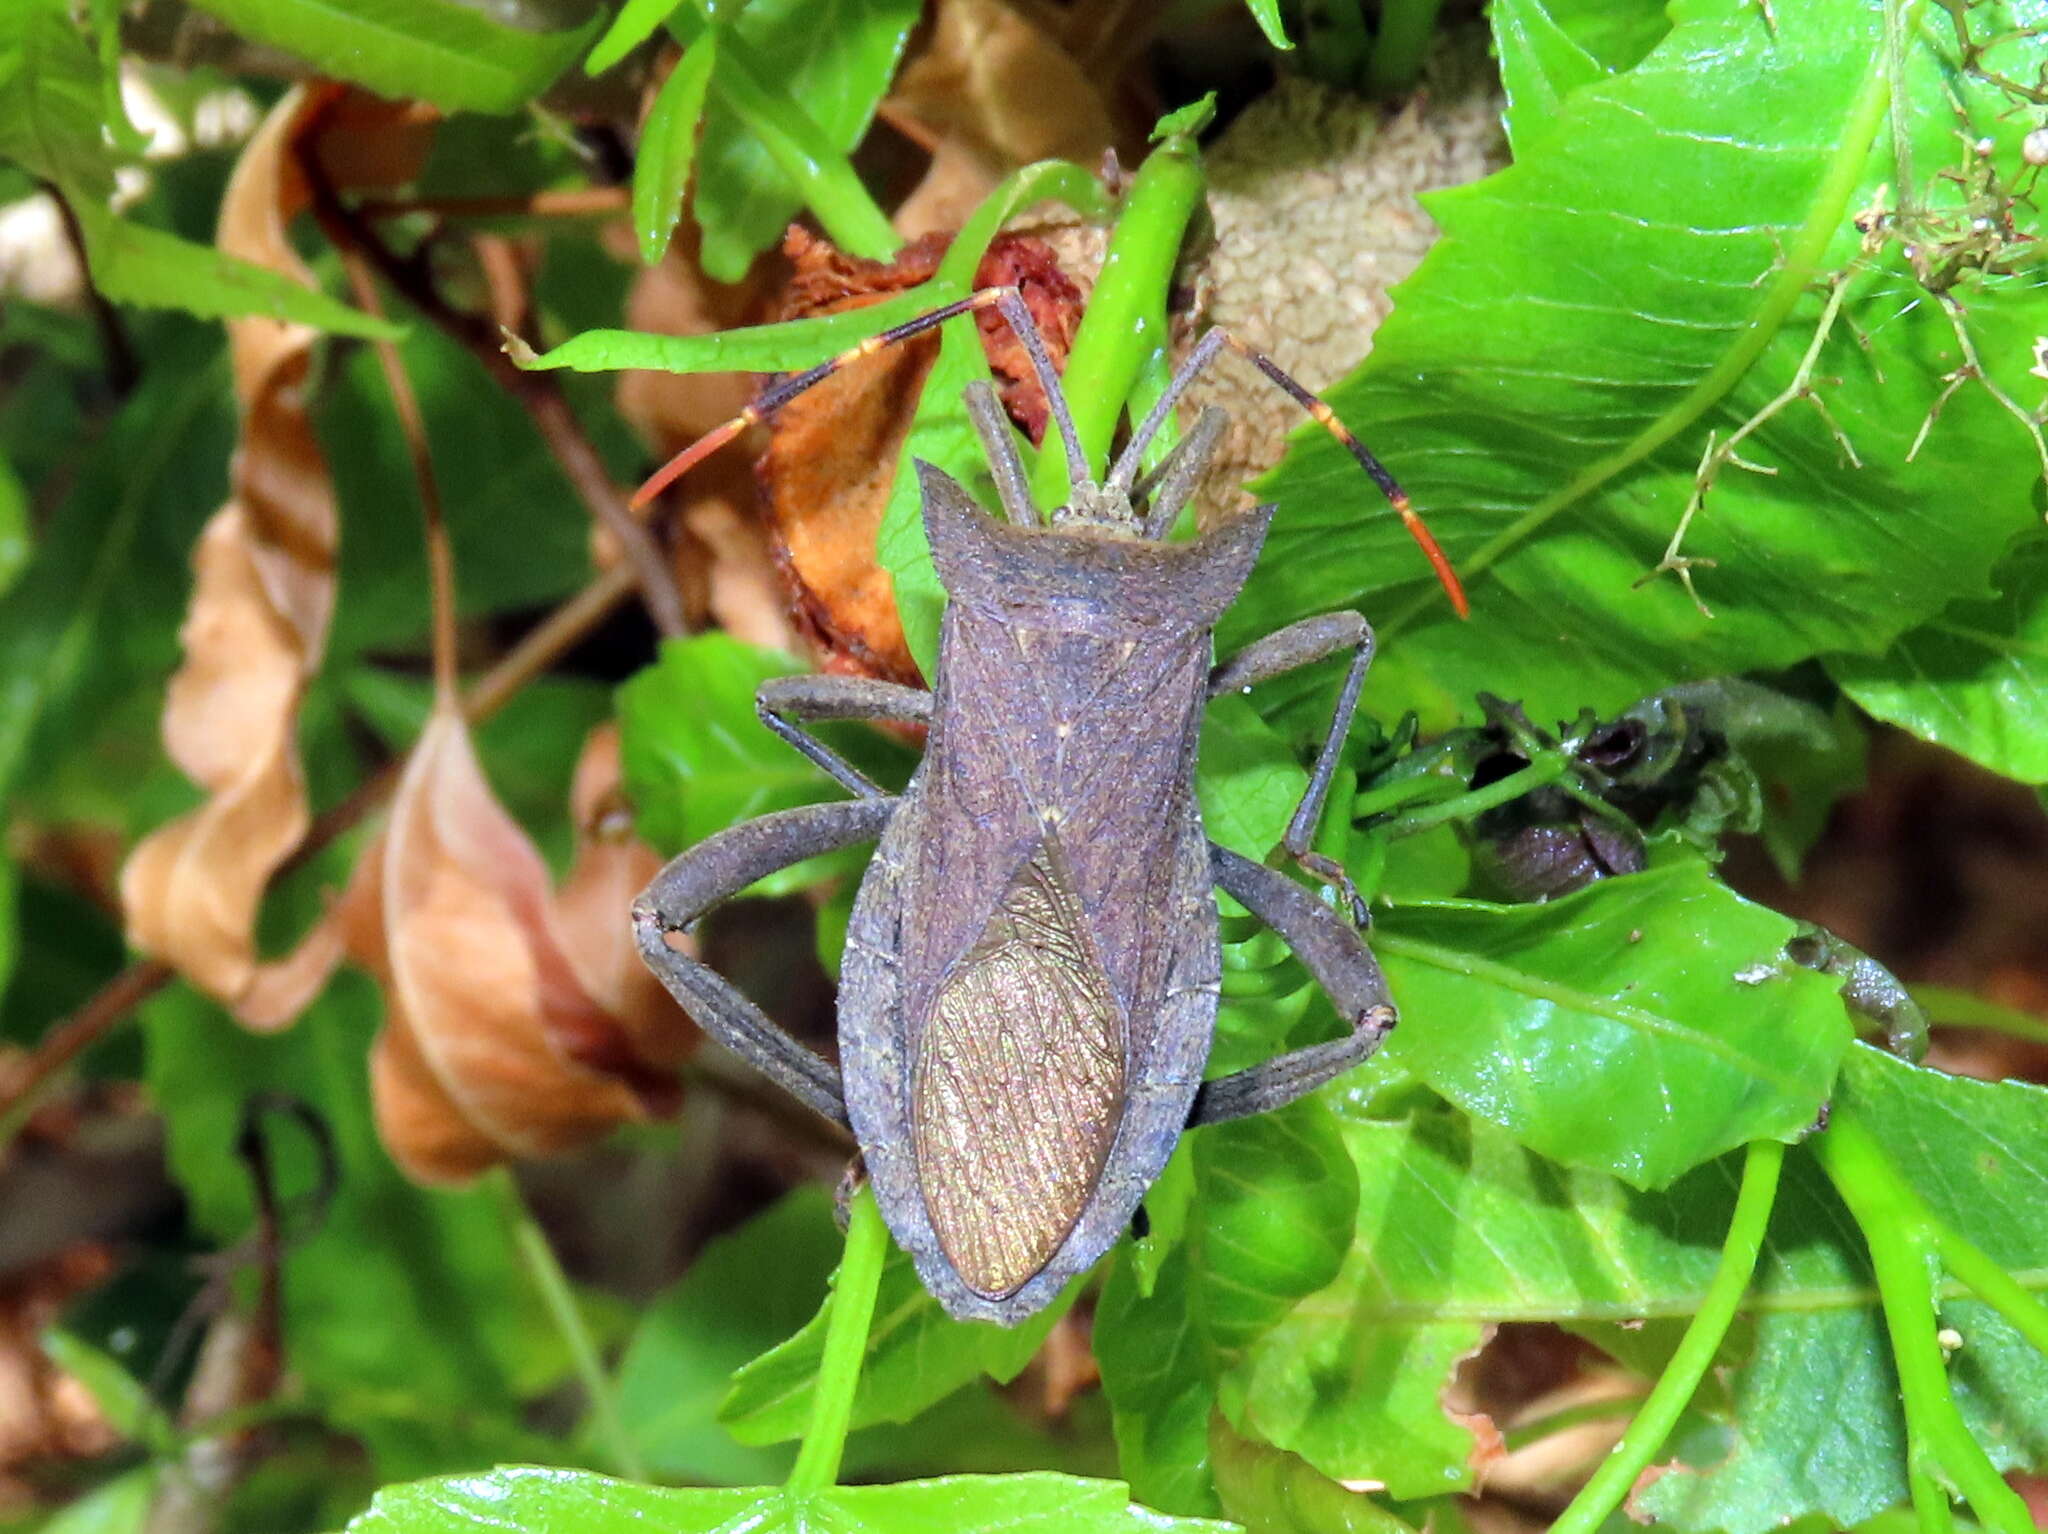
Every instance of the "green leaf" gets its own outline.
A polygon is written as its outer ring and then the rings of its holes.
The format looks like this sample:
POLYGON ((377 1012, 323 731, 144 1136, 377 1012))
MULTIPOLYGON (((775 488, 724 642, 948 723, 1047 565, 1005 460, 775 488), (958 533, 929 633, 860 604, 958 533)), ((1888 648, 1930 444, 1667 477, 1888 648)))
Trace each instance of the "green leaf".
POLYGON ((1732 893, 1692 857, 1658 870, 1605 881, 1545 905, 1492 906, 1463 901, 1390 910, 1372 938, 1405 1018, 1387 1048, 1389 1058, 1462 1106, 1511 1130, 1523 1143, 1566 1164, 1603 1169, 1638 1187, 1659 1187, 1704 1161, 1755 1138, 1796 1139, 1814 1124, 1853 1032, 1832 980, 1794 964, 1783 951, 1797 924, 1732 893))
POLYGON ((174 659, 176 614, 182 607, 189 542, 224 490, 224 466, 233 436, 232 400, 219 335, 185 332, 158 351, 145 378, 100 439, 77 461, 78 484, 49 521, 22 580, 0 602, 0 786, 15 791, 25 765, 45 763, 56 736, 71 740, 100 718, 109 699, 136 677, 148 675, 155 690, 174 659), (121 621, 110 618, 119 602, 121 621))
POLYGON ((0 455, 0 596, 10 588, 28 561, 31 550, 29 530, 29 501, 25 487, 4 455, 0 455))
POLYGON ((517 112, 553 81, 586 45, 602 20, 597 14, 577 28, 543 32, 493 21, 486 10, 454 0, 197 0, 201 8, 216 15, 247 37, 302 56, 324 72, 393 97, 418 97, 447 109, 499 113, 517 112))
POLYGON ((1167 1511, 1202 1516, 1220 1511, 1209 1462, 1209 1421, 1215 1407, 1215 1385, 1190 1306, 1191 1261, 1184 1247, 1174 1247, 1159 1264, 1149 1292, 1143 1292, 1134 1264, 1120 1256, 1112 1267, 1096 1309, 1093 1346, 1111 1408, 1121 1471, 1142 1501, 1167 1511))
POLYGON ((685 0, 626 0, 586 58, 584 68, 586 75, 596 75, 616 64, 653 34, 685 0))
MULTIPOLYGON (((420 397, 454 553, 459 612, 468 617, 523 611, 564 599, 590 578, 589 524, 557 464, 519 405, 490 382, 475 357, 431 327, 417 326, 401 344, 401 357, 420 397)), ((335 620, 329 642, 329 666, 368 651, 424 654, 428 647, 428 578, 409 452, 373 351, 357 347, 334 369, 316 416, 343 517, 335 620)), ((617 474, 630 459, 631 441, 613 414, 590 412, 583 416, 617 474)))
POLYGON ((1127 1254, 1113 1268, 1097 1312, 1094 1344, 1111 1404, 1122 1469, 1144 1500, 1174 1512, 1209 1513, 1218 1506, 1208 1466, 1210 1419, 1217 1405, 1217 1378, 1302 1297, 1330 1282, 1343 1262, 1356 1209, 1357 1183, 1335 1121, 1321 1101, 1308 1100, 1268 1114, 1203 1130, 1191 1136, 1193 1195, 1183 1241, 1160 1262, 1150 1295, 1142 1293, 1142 1274, 1127 1254))
MULTIPOLYGON (((1817 1304, 1785 1291, 1782 1273, 1767 1283, 1754 1346, 1725 1411, 1725 1438, 1660 1478, 1640 1496, 1643 1511, 1684 1530, 1761 1534, 1804 1514, 1822 1514, 1836 1527, 1851 1527, 1906 1499, 1906 1447, 1896 1379, 1859 1244, 1851 1237, 1823 1244, 1855 1304, 1826 1300, 1820 1264, 1808 1253, 1802 1263, 1817 1304)), ((1915 1068, 1859 1045, 1841 1077, 1844 1106, 1879 1137, 1899 1171, 1938 1212, 2038 1294, 2048 1292, 2048 1231, 2038 1214, 2048 1203, 2048 1090, 2015 1082, 1983 1083, 1915 1068)), ((1987 1307, 1948 1287, 1938 1320, 1962 1337, 1949 1372, 1964 1418, 2000 1468, 2048 1465, 2048 1362, 1987 1307)), ((1831 1210, 1808 1208, 1793 1217, 1817 1230, 1831 1210)), ((1773 1243, 1793 1259, 1791 1242, 1774 1221, 1773 1243)))
MULTIPOLYGON (((283 1261, 284 1343, 292 1368, 328 1420, 369 1440, 388 1478, 456 1468, 522 1449, 514 1415, 524 1400, 553 1384, 566 1372, 566 1354, 518 1259, 504 1200, 487 1191, 431 1192, 410 1185, 389 1161, 374 1128, 364 1061, 381 1009, 367 980, 345 972, 290 1032, 254 1036, 182 986, 161 994, 141 1009, 152 1095, 168 1125, 170 1165, 189 1202, 193 1224, 223 1248, 248 1236, 255 1218, 249 1171, 234 1152, 245 1104, 254 1094, 277 1091, 309 1104, 332 1136, 337 1178, 331 1204, 283 1261)), ((320 1159, 308 1137, 285 1125, 272 1133, 273 1171, 281 1200, 300 1199, 318 1183, 320 1159)))
POLYGON ((169 1452, 173 1434, 162 1409, 139 1380, 113 1356, 70 1332, 55 1327, 41 1335, 42 1351, 57 1368, 82 1383, 111 1426, 125 1437, 138 1441, 157 1454, 169 1452))
MULTIPOLYGON (((1684 679, 1788 665, 1819 653, 1880 648, 1957 597, 1980 595, 1993 560, 2033 517, 2041 470, 2024 430, 1979 387, 1956 391, 1915 458, 1907 455, 1960 352, 1946 314, 1906 273, 1895 249, 1865 261, 1852 220, 1898 172, 1887 138, 1880 5, 1834 0, 1786 8, 1774 39, 1753 4, 1703 0, 1632 70, 1574 89, 1548 132, 1508 171, 1431 199, 1444 236, 1407 284, 1366 365, 1327 397, 1385 456, 1468 579, 1474 620, 1457 622, 1395 519, 1342 451, 1310 432, 1259 486, 1281 506, 1263 560, 1218 637, 1224 652, 1294 617, 1355 605, 1379 625, 1374 708, 1415 705, 1444 720, 1482 690, 1520 699, 1538 719, 1613 708, 1684 679), (1727 464, 1683 543, 1711 617, 1669 575, 1637 587, 1660 562, 1687 503, 1709 431, 1722 441, 1784 393, 1813 340, 1825 307, 1815 280, 1854 263, 1861 274, 1814 364, 1815 393, 1852 439, 1864 468, 1850 467, 1818 409, 1796 397, 1739 448, 1770 475, 1727 464)), ((2015 124, 1997 121, 2005 101, 1944 58, 1953 29, 1931 23, 1912 37, 1902 111, 1931 204, 1954 210, 1960 189, 1934 175, 1958 159, 1958 132, 1985 134, 2016 163, 2015 124), (1966 123, 1949 100, 1947 79, 1962 80, 1966 123)), ((2024 277, 1970 283, 1966 322, 1979 336, 2048 334, 2048 292, 2024 277)), ((2009 392, 2028 399, 2021 346, 1986 361, 2009 392)), ((2014 65, 2026 76, 2048 43, 2024 38, 2014 65)))
POLYGON ((753 698, 762 681, 802 670, 795 658, 714 633, 663 642, 658 660, 618 689, 623 779, 636 808, 638 832, 663 851, 679 851, 724 828, 772 811, 842 796, 844 791, 820 770, 760 725, 753 698))
POLYGON ((666 253, 689 180, 705 105, 706 88, 716 63, 719 30, 711 27, 687 49, 663 85, 643 125, 633 179, 633 220, 642 260, 652 266, 666 253))
POLYGON ((91 204, 73 203, 84 234, 93 280, 105 296, 118 302, 147 307, 179 309, 204 318, 258 316, 300 323, 337 334, 389 340, 404 336, 404 327, 369 315, 303 285, 288 276, 234 256, 113 215, 91 204))
POLYGON ((2048 783, 2048 540, 2030 539, 1999 566, 1992 580, 2002 595, 1991 601, 1962 603, 1900 638, 1883 656, 1830 656, 1827 669, 1850 697, 1867 712, 2005 775, 2033 784, 2048 783))
MULTIPOLYGON (((1054 1302, 1016 1328, 953 1320, 924 1288, 906 1254, 892 1246, 883 1271, 853 1408, 852 1426, 906 1421, 983 1375, 1006 1384, 1030 1362, 1053 1325, 1069 1309, 1085 1279, 1078 1279, 1054 1302)), ((731 1390, 719 1410, 719 1419, 741 1443, 766 1444, 801 1437, 809 1423, 811 1398, 822 1354, 829 1307, 822 1305, 801 1330, 732 1374, 731 1390)))
POLYGON ((1246 0, 1247 8, 1258 24, 1268 43, 1276 49, 1291 50, 1294 46, 1287 34, 1277 0, 1246 0))
POLYGON ((35 1527, 35 1534, 144 1534, 156 1495, 159 1469, 152 1464, 131 1469, 91 1491, 35 1527))
POLYGON ((707 1244, 681 1280, 649 1304, 619 1366, 618 1405, 625 1428, 650 1471, 667 1478, 720 1482, 777 1479, 788 1470, 789 1454, 739 1446, 714 1420, 737 1369, 800 1329, 816 1313, 842 1246, 826 1189, 811 1185, 798 1188, 730 1234, 707 1244))
POLYGON ((14 0, 0 8, 0 157, 59 187, 79 206, 102 206, 113 189, 112 161, 101 133, 101 73, 91 48, 72 20, 68 0, 14 0))
POLYGON ((94 32, 101 76, 103 123, 115 146, 125 154, 140 155, 149 148, 150 139, 136 128, 128 114, 121 88, 120 69, 120 26, 121 0, 90 0, 90 20, 94 32))
POLYGON ((771 372, 795 370, 814 365, 887 328, 916 317, 943 303, 927 283, 861 309, 700 335, 679 336, 606 329, 586 331, 538 356, 518 341, 507 342, 507 352, 519 366, 529 369, 565 368, 586 372, 643 369, 682 374, 730 371, 771 372))
POLYGON ((770 1486, 688 1491, 642 1486, 576 1472, 530 1468, 514 1468, 384 1489, 347 1534, 570 1534, 637 1534, 656 1528, 672 1534, 711 1534, 715 1531, 831 1531, 835 1534, 901 1534, 938 1529, 953 1534, 1215 1534, 1236 1526, 1166 1518, 1131 1503, 1126 1486, 1051 1473, 949 1478, 877 1486, 839 1487, 802 1499, 770 1486))
POLYGON ((113 189, 112 159, 100 127, 109 90, 118 101, 118 84, 104 87, 102 66, 62 0, 19 0, 0 8, 0 159, 12 160, 56 187, 80 222, 94 283, 116 302, 184 310, 205 317, 259 314, 298 321, 338 333, 390 338, 403 332, 277 273, 176 236, 116 217, 106 206, 113 189))
POLYGON ((1498 0, 1488 14, 1494 30, 1508 108, 1504 121, 1518 159, 1534 150, 1538 137, 1554 128, 1565 98, 1577 89, 1633 68, 1671 30, 1671 19, 1662 0, 1498 0))
MULTIPOLYGON (((1227 1514, 1252 1529, 1331 1531, 1346 1534, 1416 1534, 1416 1530, 1379 1504, 1368 1493, 1342 1486, 1314 1470, 1297 1456, 1239 1436, 1220 1418, 1212 1418, 1210 1428, 1211 1455, 1218 1494, 1227 1514)), ((1451 1534, 1460 1528, 1456 1518, 1429 1518, 1431 1534, 1451 1534)), ((1430 1513, 1451 1510, 1439 1504, 1430 1513)))
POLYGON ((1307 775, 1289 744, 1258 715, 1244 696, 1223 696, 1210 704, 1202 718, 1196 784, 1205 830, 1214 841, 1254 861, 1260 861, 1279 844, 1307 785, 1307 775))
MULTIPOLYGON (((1660 1192, 1639 1192, 1599 1173, 1567 1171, 1516 1145, 1504 1131, 1453 1112, 1427 1108, 1402 1121, 1372 1119, 1354 1093, 1334 1098, 1361 1189, 1354 1244, 1337 1277, 1258 1339, 1222 1382, 1240 1432, 1301 1455, 1328 1477, 1384 1481, 1396 1497, 1431 1495, 1471 1484, 1470 1425, 1445 1415, 1441 1396, 1459 1359, 1482 1342, 1488 1323, 1550 1320, 1599 1336, 1640 1338, 1640 1326, 1690 1317, 1710 1284, 1739 1178, 1732 1157, 1695 1170, 1660 1192)), ((1745 1318, 1722 1355, 1736 1440, 1704 1444, 1667 1489, 1649 1493, 1656 1511, 1690 1530, 1754 1534, 1816 1511, 1847 1528, 1905 1497, 1896 1383, 1861 1240, 1811 1156, 1793 1151, 1745 1318)), ((1858 1046, 1842 1077, 1861 1121, 1883 1126, 1895 1161, 1925 1196, 2037 1292, 2048 1286, 2048 1227, 2029 1216, 2048 1192, 2048 1094, 2040 1088, 1967 1082, 1912 1068, 1858 1046)), ((2048 1448, 2048 1361, 2030 1352, 1982 1306, 1956 1299, 1942 1314, 1966 1336, 1954 1367, 1966 1415, 2003 1463, 2041 1462, 2048 1448)))
POLYGON ((1196 1196, 1186 1236, 1191 1266, 1190 1306, 1207 1350, 1219 1364, 1235 1359, 1300 1299, 1334 1279, 1348 1248, 1357 1205, 1357 1185, 1344 1143, 1327 1106, 1312 1097, 1279 1110, 1196 1133, 1193 1156, 1196 1196))
MULTIPOLYGON (((730 25, 700 148, 694 213, 704 232, 700 258, 705 271, 721 282, 738 281, 756 254, 778 241, 795 213, 808 204, 840 247, 871 258, 886 258, 899 243, 844 158, 860 141, 893 74, 920 6, 911 0, 754 0, 730 25)), ((687 9, 673 18, 687 42, 702 23, 687 9)))

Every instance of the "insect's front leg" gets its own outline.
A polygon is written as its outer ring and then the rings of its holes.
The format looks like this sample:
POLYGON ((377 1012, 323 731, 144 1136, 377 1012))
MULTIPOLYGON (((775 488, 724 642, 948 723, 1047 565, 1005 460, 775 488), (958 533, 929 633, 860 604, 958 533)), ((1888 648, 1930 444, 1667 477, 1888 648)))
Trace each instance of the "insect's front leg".
POLYGON ((816 855, 879 837, 901 801, 882 797, 804 806, 760 817, 713 836, 668 863, 636 900, 633 911, 634 932, 644 960, 679 1003, 708 1033, 812 1108, 842 1126, 847 1122, 838 1070, 781 1029, 713 968, 667 944, 668 933, 688 931, 705 912, 771 873, 816 855))
POLYGON ((799 726, 796 720, 889 720, 916 723, 928 722, 933 704, 930 692, 880 680, 838 675, 796 675, 768 679, 756 690, 756 712, 765 726, 859 797, 872 800, 886 798, 885 792, 845 759, 799 726))
POLYGON ((1302 960, 1351 1028, 1345 1038, 1292 1051, 1255 1067, 1202 1084, 1189 1119, 1190 1127, 1248 1116, 1285 1105, 1366 1060, 1393 1026, 1397 1016, 1378 964, 1354 927, 1302 886, 1281 873, 1211 843, 1211 871, 1216 883, 1279 934, 1302 960))
POLYGON ((1370 915, 1342 865, 1314 851, 1311 845, 1355 712, 1362 684, 1374 652, 1374 634, 1365 617, 1353 610, 1303 619, 1256 641, 1212 671, 1207 689, 1211 698, 1237 691, 1349 648, 1354 654, 1305 792, 1286 831, 1283 845, 1299 864, 1343 894, 1358 925, 1366 925, 1370 915))

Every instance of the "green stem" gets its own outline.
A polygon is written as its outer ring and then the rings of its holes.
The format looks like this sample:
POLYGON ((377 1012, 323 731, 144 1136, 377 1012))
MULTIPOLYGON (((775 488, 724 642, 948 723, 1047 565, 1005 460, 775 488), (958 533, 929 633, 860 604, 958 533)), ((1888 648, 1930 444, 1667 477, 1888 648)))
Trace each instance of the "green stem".
POLYGON ((569 1351, 573 1367, 585 1391, 597 1430, 618 1472, 632 1480, 645 1480, 646 1470, 637 1445, 625 1429, 611 1382, 570 1284, 545 1235, 529 1212, 510 1173, 502 1170, 493 1178, 513 1230, 517 1251, 569 1351))
POLYGON ((805 1496, 828 1489, 837 1480, 888 1243, 887 1234, 871 1189, 864 1185, 853 1201, 843 1257, 835 1279, 822 1356, 813 1397, 811 1419, 786 1488, 794 1496, 805 1496))
POLYGON ((1916 984, 1911 989, 1912 996, 1937 1025, 1986 1029, 2036 1043, 2048 1043, 2048 1020, 1990 1001, 1958 988, 1916 984))
MULTIPOLYGON (((1064 370, 1065 390, 1086 460, 1092 468, 1104 464, 1126 401, 1148 357, 1165 342, 1161 332, 1169 288, 1189 222, 1200 205, 1204 185, 1200 155, 1190 134, 1171 134, 1153 150, 1134 177, 1064 370)), ((1049 435, 1034 469, 1032 489, 1039 505, 1050 508, 1066 504, 1071 488, 1063 450, 1049 435)))
POLYGON ((1408 89, 1420 75, 1422 64, 1435 29, 1441 0, 1385 0, 1379 32, 1366 71, 1367 94, 1377 98, 1391 97, 1408 89))
POLYGON ((1908 1434, 1909 1480, 1924 1529, 1945 1529, 1954 1523, 1943 1480, 1957 1488, 1986 1527, 2002 1534, 2030 1534, 2034 1524, 2021 1497, 2007 1486, 1962 1419, 1946 1376, 1946 1359, 1936 1334, 1936 1285, 1940 1272, 1936 1233, 1941 1226, 1897 1172, 1876 1136, 1839 1105, 1828 1130, 1815 1141, 1818 1159, 1863 1232, 1870 1253, 1896 1365, 1908 1434))
POLYGON ((1753 1275, 1777 1192, 1785 1147, 1776 1140, 1749 1143, 1735 1209, 1714 1278, 1670 1361, 1616 1447, 1552 1527, 1552 1534, 1590 1534, 1616 1509, 1669 1436, 1719 1350, 1753 1275))
POLYGON ((1559 753, 1547 756, 1492 784, 1416 810, 1389 823, 1385 829, 1390 837, 1402 837, 1419 833, 1450 820, 1469 819, 1565 776, 1571 765, 1570 758, 1559 753))
POLYGON ((2036 1351, 2048 1356, 2048 1308, 2007 1271, 1945 1221, 1934 1220, 1929 1227, 1935 1249, 1947 1271, 2008 1321, 2036 1351))

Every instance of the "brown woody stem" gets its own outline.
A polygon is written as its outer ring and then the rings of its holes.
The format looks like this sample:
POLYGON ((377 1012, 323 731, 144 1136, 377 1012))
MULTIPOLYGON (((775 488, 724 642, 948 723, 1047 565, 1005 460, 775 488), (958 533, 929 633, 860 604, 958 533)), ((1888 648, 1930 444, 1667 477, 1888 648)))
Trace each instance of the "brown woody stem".
MULTIPOLYGON (((438 699, 453 699, 458 685, 456 607, 453 555, 421 407, 394 341, 381 340, 373 342, 412 464, 421 506, 424 539, 430 575, 433 673, 438 699)), ((384 316, 383 304, 367 264, 360 252, 343 241, 336 241, 359 306, 378 319, 384 316)))
POLYGON ((401 258, 359 212, 343 203, 321 174, 314 156, 302 156, 319 218, 338 248, 357 252, 432 325, 470 352, 498 385, 527 412, 560 469, 592 517, 609 532, 636 575, 643 602, 660 633, 671 636, 688 632, 683 600, 665 556, 649 528, 634 515, 554 379, 546 373, 522 371, 503 354, 496 327, 484 317, 455 309, 440 295, 422 253, 401 258))

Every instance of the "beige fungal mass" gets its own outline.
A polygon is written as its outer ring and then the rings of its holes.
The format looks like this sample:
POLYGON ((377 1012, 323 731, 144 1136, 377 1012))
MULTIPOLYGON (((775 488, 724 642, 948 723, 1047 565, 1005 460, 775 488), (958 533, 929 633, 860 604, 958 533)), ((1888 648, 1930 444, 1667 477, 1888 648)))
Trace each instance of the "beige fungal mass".
MULTIPOLYGON (((1211 324, 1228 328, 1319 393, 1346 375, 1370 352, 1372 334, 1391 307, 1387 291, 1414 271, 1438 233, 1416 194, 1477 179, 1507 163, 1500 121, 1503 104, 1479 35, 1469 33, 1439 51, 1415 96, 1393 110, 1304 80, 1285 80, 1236 119, 1207 156, 1214 242, 1189 270, 1198 306, 1187 340, 1211 324)), ((1205 523, 1239 503, 1238 487, 1279 460, 1286 435, 1303 421, 1300 410, 1238 359, 1225 355, 1189 393, 1184 424, 1206 404, 1222 405, 1233 417, 1197 504, 1205 523)), ((1371 442, 1371 422, 1352 423, 1371 442)))

